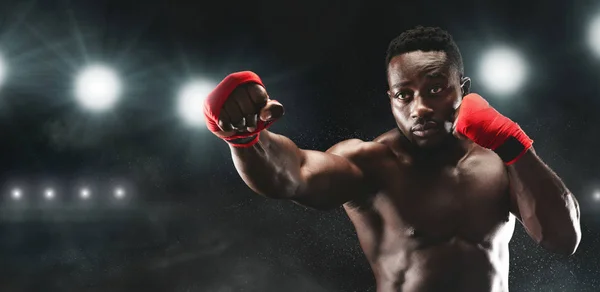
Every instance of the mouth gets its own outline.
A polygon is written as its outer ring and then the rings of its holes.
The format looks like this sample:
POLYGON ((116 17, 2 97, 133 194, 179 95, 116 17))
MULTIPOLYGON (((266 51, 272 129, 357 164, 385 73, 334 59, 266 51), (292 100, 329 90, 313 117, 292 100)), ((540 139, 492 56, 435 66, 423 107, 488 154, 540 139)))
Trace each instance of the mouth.
POLYGON ((427 122, 423 124, 421 124, 416 125, 410 129, 414 136, 425 138, 437 133, 440 129, 439 125, 436 122, 430 121, 427 122))

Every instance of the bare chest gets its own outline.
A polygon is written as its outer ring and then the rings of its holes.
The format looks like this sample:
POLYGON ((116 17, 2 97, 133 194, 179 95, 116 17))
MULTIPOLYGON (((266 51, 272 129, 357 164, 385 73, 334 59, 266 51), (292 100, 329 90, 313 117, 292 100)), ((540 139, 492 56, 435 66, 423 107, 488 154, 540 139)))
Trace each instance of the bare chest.
POLYGON ((503 163, 494 154, 482 151, 469 157, 456 166, 439 168, 424 166, 401 169, 387 177, 386 188, 373 199, 373 210, 386 222, 384 229, 390 234, 404 235, 409 238, 422 239, 423 242, 432 241, 443 241, 453 237, 458 237, 464 240, 479 243, 491 242, 494 236, 509 219, 509 208, 508 177, 503 163), (400 176, 394 179, 393 174, 400 176))

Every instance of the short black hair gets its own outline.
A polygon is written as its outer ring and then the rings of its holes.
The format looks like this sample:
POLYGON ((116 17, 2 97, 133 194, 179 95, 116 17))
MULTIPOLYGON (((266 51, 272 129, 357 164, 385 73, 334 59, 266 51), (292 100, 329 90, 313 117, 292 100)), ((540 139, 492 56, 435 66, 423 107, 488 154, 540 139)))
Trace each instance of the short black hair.
POLYGON ((392 58, 399 55, 415 51, 422 51, 426 52, 433 51, 441 51, 445 52, 447 57, 453 66, 459 71, 460 77, 464 76, 464 67, 462 57, 459 49, 452 37, 448 32, 438 27, 428 27, 418 26, 404 32, 390 42, 387 50, 386 63, 386 68, 387 68, 392 58))

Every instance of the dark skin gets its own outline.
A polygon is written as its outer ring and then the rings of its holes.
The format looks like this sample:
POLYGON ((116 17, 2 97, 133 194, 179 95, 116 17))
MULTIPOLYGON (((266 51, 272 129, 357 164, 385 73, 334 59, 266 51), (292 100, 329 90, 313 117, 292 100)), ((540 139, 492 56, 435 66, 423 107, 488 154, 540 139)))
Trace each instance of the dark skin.
MULTIPOLYGON (((234 163, 242 179, 257 193, 272 199, 286 199, 308 207, 325 210, 343 206, 354 225, 362 248, 374 272, 378 292, 469 291, 508 291, 509 244, 516 221, 521 222, 529 234, 538 244, 552 252, 569 255, 575 252, 580 240, 579 210, 577 201, 561 180, 531 149, 514 164, 507 166, 494 152, 451 133, 462 96, 468 93, 470 81, 462 77, 443 52, 423 52, 417 51, 396 56, 389 63, 388 74, 390 105, 398 126, 371 142, 354 139, 341 142, 324 152, 300 149, 288 138, 263 129, 258 143, 248 148, 231 148, 234 163), (418 126, 427 124, 432 129, 420 132, 418 126)), ((281 105, 269 99, 264 88, 257 85, 243 85, 230 96, 219 122, 223 131, 216 135, 226 136, 237 131, 247 131, 256 126, 256 121, 279 117, 284 113, 281 105)))

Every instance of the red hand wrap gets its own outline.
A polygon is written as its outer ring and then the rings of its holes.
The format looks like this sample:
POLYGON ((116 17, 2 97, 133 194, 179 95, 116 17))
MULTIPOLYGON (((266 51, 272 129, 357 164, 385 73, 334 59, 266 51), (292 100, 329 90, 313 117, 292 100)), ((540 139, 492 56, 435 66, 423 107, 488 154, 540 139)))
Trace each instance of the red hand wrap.
MULTIPOLYGON (((255 83, 265 87, 259 76, 253 72, 249 71, 243 71, 230 74, 218 84, 214 90, 207 97, 204 104, 204 111, 207 127, 213 133, 222 131, 218 124, 219 116, 224 104, 233 91, 239 86, 246 83, 255 83)), ((258 142, 260 130, 261 131, 269 127, 274 121, 265 122, 259 119, 257 122, 257 128, 252 132, 243 133, 237 132, 233 135, 228 137, 220 137, 235 147, 249 147, 258 142), (239 144, 232 141, 242 138, 247 138, 256 135, 256 137, 247 143, 239 144)))
POLYGON ((502 158, 505 163, 509 165, 517 161, 532 146, 533 142, 515 122, 502 115, 489 105, 487 101, 477 94, 469 94, 463 98, 458 114, 455 129, 458 133, 470 139, 479 145, 494 151, 502 158))

